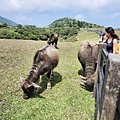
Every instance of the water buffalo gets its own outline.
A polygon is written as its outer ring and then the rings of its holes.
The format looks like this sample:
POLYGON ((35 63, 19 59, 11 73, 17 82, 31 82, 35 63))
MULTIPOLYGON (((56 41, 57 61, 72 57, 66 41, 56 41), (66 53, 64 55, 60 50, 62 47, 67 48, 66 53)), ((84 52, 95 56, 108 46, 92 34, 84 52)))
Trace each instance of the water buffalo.
POLYGON ((93 86, 94 84, 94 75, 96 68, 97 64, 98 50, 97 52, 98 48, 98 45, 91 44, 88 42, 84 42, 86 43, 81 44, 78 51, 78 59, 80 62, 82 66, 83 70, 83 77, 81 74, 80 76, 82 80, 82 82, 83 82, 88 85, 93 86))
POLYGON ((57 46, 58 39, 58 35, 56 34, 52 34, 50 37, 50 38, 47 42, 50 46, 51 44, 54 45, 55 43, 55 48, 59 48, 57 46))
POLYGON ((33 65, 29 73, 29 74, 26 79, 22 78, 21 77, 22 85, 21 87, 23 91, 23 97, 24 99, 28 99, 32 94, 33 92, 34 94, 35 90, 39 90, 40 88, 40 86, 36 84, 38 84, 38 82, 40 75, 42 75, 46 73, 47 73, 48 82, 47 85, 47 89, 51 89, 51 85, 50 80, 53 75, 53 69, 58 65, 59 59, 58 53, 54 46, 53 46, 48 45, 44 47, 37 51, 34 57, 33 61, 33 65))

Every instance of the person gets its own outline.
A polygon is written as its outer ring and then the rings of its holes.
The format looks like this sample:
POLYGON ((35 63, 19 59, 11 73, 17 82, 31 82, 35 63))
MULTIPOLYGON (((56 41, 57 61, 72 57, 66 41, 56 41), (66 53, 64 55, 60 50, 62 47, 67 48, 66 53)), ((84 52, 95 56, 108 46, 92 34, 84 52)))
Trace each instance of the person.
POLYGON ((98 43, 104 42, 103 41, 105 38, 105 33, 101 33, 103 34, 100 34, 100 39, 99 37, 98 43))
POLYGON ((118 39, 118 43, 116 47, 116 53, 119 54, 120 54, 120 39, 118 39))
POLYGON ((105 40, 104 38, 103 43, 106 43, 107 44, 106 49, 108 53, 111 53, 116 54, 116 48, 118 41, 119 38, 117 34, 115 34, 115 32, 113 28, 112 27, 109 27, 105 28, 105 33, 106 31, 105 36, 105 40))

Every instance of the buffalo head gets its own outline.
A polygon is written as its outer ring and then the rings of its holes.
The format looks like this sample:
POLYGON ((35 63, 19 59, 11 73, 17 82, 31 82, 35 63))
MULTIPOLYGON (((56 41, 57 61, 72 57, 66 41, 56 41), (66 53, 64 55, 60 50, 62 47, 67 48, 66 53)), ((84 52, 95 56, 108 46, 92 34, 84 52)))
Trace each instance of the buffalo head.
POLYGON ((95 74, 85 77, 81 75, 80 76, 81 79, 83 83, 85 83, 87 85, 93 86, 95 81, 95 74))
POLYGON ((78 59, 82 66, 83 70, 83 76, 80 75, 82 82, 83 82, 87 85, 93 86, 95 81, 95 77, 96 73, 95 75, 97 64, 98 50, 98 46, 94 44, 88 43, 90 42, 86 42, 82 44, 81 44, 78 51, 78 59))
POLYGON ((32 94, 36 92, 37 91, 39 91, 41 87, 35 83, 33 82, 29 82, 24 79, 25 78, 20 78, 21 82, 22 82, 22 86, 21 87, 23 91, 23 98, 26 99, 30 98, 32 94))

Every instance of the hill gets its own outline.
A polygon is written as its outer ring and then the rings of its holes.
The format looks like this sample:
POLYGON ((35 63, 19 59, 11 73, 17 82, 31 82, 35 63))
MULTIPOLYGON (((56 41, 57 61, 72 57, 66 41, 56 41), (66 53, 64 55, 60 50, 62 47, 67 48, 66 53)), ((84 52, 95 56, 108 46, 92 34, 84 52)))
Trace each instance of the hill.
POLYGON ((65 18, 61 18, 56 20, 49 25, 49 27, 78 27, 85 28, 86 26, 90 28, 95 28, 104 27, 96 24, 90 23, 83 21, 81 21, 74 19, 66 17, 65 18))
POLYGON ((5 23, 9 26, 16 26, 18 24, 8 19, 1 16, 0 17, 0 23, 3 24, 5 23))

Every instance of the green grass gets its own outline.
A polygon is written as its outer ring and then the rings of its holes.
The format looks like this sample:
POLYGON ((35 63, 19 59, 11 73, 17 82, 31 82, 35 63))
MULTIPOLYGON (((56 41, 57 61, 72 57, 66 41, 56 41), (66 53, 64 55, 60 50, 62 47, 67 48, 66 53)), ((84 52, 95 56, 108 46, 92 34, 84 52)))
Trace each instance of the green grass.
POLYGON ((29 71, 32 66, 33 58, 36 51, 46 44, 46 42, 27 41, 17 40, 0 40, 0 120, 94 120, 94 109, 95 111, 94 104, 94 100, 91 96, 92 93, 84 89, 80 84, 82 84, 80 78, 78 74, 79 71, 82 70, 81 66, 77 58, 77 54, 79 46, 82 41, 72 42, 59 42, 58 44, 59 48, 58 51, 60 59, 57 68, 54 69, 54 78, 52 81, 52 89, 49 91, 45 89, 46 87, 46 75, 41 76, 40 85, 44 88, 38 96, 34 96, 28 100, 24 100, 22 97, 22 91, 20 87, 21 85, 20 77, 25 77, 28 75, 29 71))

